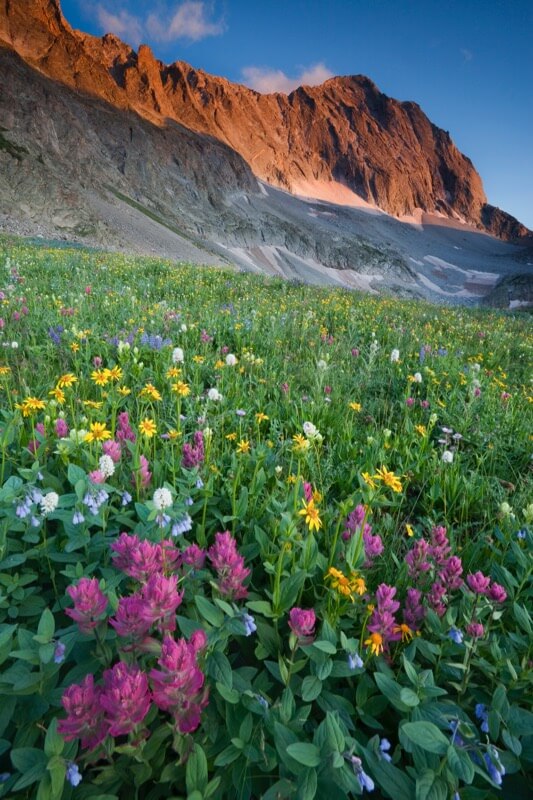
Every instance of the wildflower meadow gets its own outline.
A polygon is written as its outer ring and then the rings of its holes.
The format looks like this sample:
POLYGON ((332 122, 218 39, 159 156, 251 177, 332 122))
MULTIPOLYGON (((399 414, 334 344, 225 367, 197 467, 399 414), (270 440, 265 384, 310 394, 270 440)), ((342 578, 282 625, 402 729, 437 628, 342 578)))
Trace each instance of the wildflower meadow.
POLYGON ((268 278, 81 249, 35 246, 4 237, 0 244, 0 797, 95 800, 349 798, 361 795, 398 800, 526 800, 533 790, 532 552, 533 344, 531 317, 315 288, 268 278))

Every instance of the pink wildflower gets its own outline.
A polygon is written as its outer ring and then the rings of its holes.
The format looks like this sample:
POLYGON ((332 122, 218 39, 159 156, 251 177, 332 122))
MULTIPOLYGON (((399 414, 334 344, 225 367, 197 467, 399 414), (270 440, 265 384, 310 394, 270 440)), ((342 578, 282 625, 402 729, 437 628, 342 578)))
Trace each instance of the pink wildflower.
POLYGON ((101 688, 94 686, 93 674, 88 674, 80 684, 74 684, 68 687, 63 694, 61 702, 68 715, 67 718, 58 722, 57 730, 68 742, 80 737, 82 748, 94 749, 104 740, 108 732, 108 726, 104 719, 104 712, 100 705, 101 688))
POLYGON ((101 484, 105 483, 105 477, 103 473, 98 469, 92 471, 88 474, 89 480, 94 484, 101 484))
POLYGON ((183 445, 182 456, 182 466, 188 469, 196 467, 203 463, 205 455, 204 454, 204 443, 202 431, 196 431, 193 438, 193 444, 186 443, 183 445))
POLYGON ((488 595, 491 600, 498 603, 503 603, 507 599, 507 595, 506 591, 503 586, 494 582, 490 587, 488 595))
POLYGON ((408 565, 408 573, 410 577, 417 578, 421 573, 429 571, 431 567, 430 563, 427 559, 430 554, 430 550, 428 542, 423 539, 419 539, 405 557, 405 560, 408 565))
POLYGON ((79 630, 83 633, 90 633, 98 624, 107 607, 108 600, 101 590, 97 579, 82 577, 77 585, 72 585, 67 588, 67 593, 74 602, 74 608, 69 608, 64 611, 70 617, 78 624, 79 630))
POLYGON ((484 634, 484 628, 482 624, 474 621, 466 626, 466 630, 467 634, 473 638, 481 638, 484 634))
POLYGON ((246 597, 248 593, 242 582, 250 575, 250 570, 244 566, 244 558, 238 553, 235 540, 228 531, 215 534, 215 543, 208 551, 207 555, 217 573, 218 581, 218 589, 221 595, 229 598, 238 600, 246 597))
POLYGON ((411 629, 415 631, 419 629, 425 616, 425 609, 421 602, 422 594, 420 590, 413 588, 408 588, 403 616, 405 622, 411 629))
POLYGON ((176 629, 176 609, 182 603, 183 594, 177 591, 177 575, 166 577, 159 573, 154 573, 148 580, 141 592, 141 597, 143 601, 143 605, 140 610, 142 618, 151 624, 157 622, 160 630, 166 632, 170 632, 176 629))
POLYGON ((144 719, 150 708, 151 700, 147 677, 138 666, 134 665, 129 666, 120 660, 112 669, 104 671, 104 686, 100 698, 100 705, 104 709, 106 720, 109 726, 109 733, 113 736, 119 736, 129 734, 144 719))
POLYGON ((428 597, 429 604, 438 615, 439 616, 443 616, 446 611, 446 606, 445 602, 446 596, 446 588, 438 580, 432 584, 428 597))
POLYGON ((202 569, 204 565, 206 556, 206 551, 200 548, 196 544, 192 544, 181 552, 182 562, 192 567, 193 569, 198 570, 202 569))
POLYGON ((467 577, 467 581, 468 585, 472 591, 476 594, 483 595, 489 594, 490 578, 486 576, 484 576, 482 572, 479 571, 473 574, 469 574, 467 577))
POLYGON ((197 663, 197 653, 206 643, 201 635, 193 635, 189 643, 182 638, 176 641, 170 635, 164 638, 158 663, 161 669, 152 669, 150 673, 155 704, 160 708, 173 714, 177 729, 182 733, 189 733, 195 730, 200 723, 201 713, 208 701, 208 691, 203 689, 205 678, 197 663))
POLYGON ((102 449, 103 453, 111 458, 114 463, 118 463, 121 458, 122 450, 120 442, 113 440, 107 440, 102 443, 102 449))
POLYGON ((408 397, 405 402, 407 407, 411 408, 414 404, 415 402, 414 398, 410 397, 408 397))
POLYGON ((438 576, 440 582, 442 582, 448 591, 459 589, 463 583, 462 575, 463 569, 461 559, 456 556, 451 556, 445 563, 438 576))
POLYGON ((145 638, 150 628, 150 623, 144 619, 141 614, 145 602, 137 595, 120 598, 118 606, 114 617, 109 619, 110 624, 114 627, 118 635, 124 638, 129 637, 136 642, 142 642, 145 638))
POLYGON ((68 425, 64 419, 60 417, 60 418, 56 419, 55 424, 55 432, 57 437, 62 438, 66 438, 69 433, 69 429, 68 425))
POLYGON ((123 442, 128 441, 135 442, 136 438, 135 434, 130 425, 128 412, 121 412, 118 416, 116 437, 119 442, 123 442))
POLYGON ((298 639, 298 643, 302 645, 307 645, 312 643, 315 633, 316 615, 314 609, 302 609, 294 606, 289 613, 289 626, 298 639))
POLYGON ((447 559, 451 550, 448 539, 446 527, 441 526, 437 526, 432 528, 431 539, 430 553, 434 561, 437 566, 443 566, 447 559))
POLYGON ((152 476, 152 474, 149 469, 149 463, 144 455, 140 455, 140 465, 138 470, 132 472, 132 483, 135 487, 137 484, 137 479, 139 481, 140 488, 147 488, 150 483, 152 476))
POLYGON ((146 540, 139 540, 138 536, 123 532, 116 541, 111 544, 111 548, 114 552, 113 557, 113 562, 115 566, 129 576, 139 581, 147 581, 151 576, 162 568, 162 551, 160 545, 146 540))

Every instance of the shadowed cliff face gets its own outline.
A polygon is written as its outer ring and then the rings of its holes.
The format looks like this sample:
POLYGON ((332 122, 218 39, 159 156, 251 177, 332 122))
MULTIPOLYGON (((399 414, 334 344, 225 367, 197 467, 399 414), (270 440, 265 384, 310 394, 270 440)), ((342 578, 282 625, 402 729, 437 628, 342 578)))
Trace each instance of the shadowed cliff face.
POLYGON ((243 86, 210 75, 181 61, 168 66, 155 59, 149 47, 142 45, 137 53, 112 34, 99 39, 73 30, 62 15, 58 0, 0 0, 0 39, 32 66, 51 78, 123 110, 133 111, 161 127, 171 120, 227 144, 245 159, 256 177, 293 193, 356 205, 358 197, 394 215, 410 214, 417 209, 445 214, 510 240, 526 237, 530 232, 511 216, 487 204, 482 183, 470 160, 459 152, 446 132, 433 125, 415 103, 399 102, 383 94, 367 77, 355 76, 333 78, 318 87, 300 87, 289 95, 279 94, 262 95, 243 86))

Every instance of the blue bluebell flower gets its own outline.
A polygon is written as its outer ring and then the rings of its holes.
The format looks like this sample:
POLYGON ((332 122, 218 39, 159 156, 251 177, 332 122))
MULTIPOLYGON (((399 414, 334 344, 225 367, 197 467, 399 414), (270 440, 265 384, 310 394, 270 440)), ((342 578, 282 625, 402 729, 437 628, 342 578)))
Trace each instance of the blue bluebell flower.
POLYGON ((481 722, 480 728, 482 732, 488 733, 489 729, 488 720, 489 712, 486 707, 483 703, 478 703, 475 707, 475 715, 481 722))
POLYGON ((67 766, 66 775, 66 779, 73 787, 77 787, 82 780, 82 776, 77 765, 73 762, 69 762, 67 766))
POLYGON ((348 654, 348 664, 350 669, 353 670, 358 669, 363 667, 364 663, 358 653, 355 652, 348 654))
POLYGON ((374 790, 375 786, 373 780, 364 772, 361 759, 353 755, 349 757, 350 761, 355 774, 357 777, 360 785, 363 790, 365 789, 370 792, 374 790))
POLYGON ((245 635, 249 636, 254 633, 257 629, 255 622, 255 620, 253 616, 243 611, 242 617, 242 621, 244 625, 245 629, 245 635))
POLYGON ((58 641, 55 646, 53 659, 54 663, 58 664, 62 663, 65 659, 65 644, 60 641, 58 641))
POLYGON ((504 767, 500 762, 497 751, 493 748, 490 748, 484 755, 485 762, 490 778, 498 785, 502 785, 502 779, 506 772, 504 767))
POLYGON ((461 644, 463 641, 463 632, 458 629, 454 627, 452 627, 448 633, 448 637, 453 641, 458 644, 461 644))
POLYGON ((381 755, 386 761, 391 762, 392 758, 388 752, 391 748, 391 743, 387 739, 383 738, 380 741, 379 749, 380 748, 381 755))

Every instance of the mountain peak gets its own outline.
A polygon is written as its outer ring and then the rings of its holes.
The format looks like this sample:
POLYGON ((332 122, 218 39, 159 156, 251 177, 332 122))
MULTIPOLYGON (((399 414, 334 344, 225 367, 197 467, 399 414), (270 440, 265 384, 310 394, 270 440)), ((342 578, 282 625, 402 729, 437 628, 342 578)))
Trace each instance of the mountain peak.
POLYGON ((137 53, 111 33, 99 38, 74 31, 63 17, 58 0, 4 0, 0 7, 0 39, 29 63, 49 77, 122 109, 129 109, 160 126, 170 119, 196 132, 218 139, 241 155, 258 178, 292 192, 343 203, 370 203, 394 215, 409 215, 420 209, 466 222, 507 238, 520 237, 526 229, 502 211, 489 210, 481 179, 469 159, 458 151, 447 132, 433 125, 415 102, 400 102, 383 94, 373 81, 365 75, 334 76, 318 86, 300 86, 289 94, 263 94, 194 68, 182 60, 166 66, 155 57, 149 45, 141 45, 137 53))

